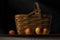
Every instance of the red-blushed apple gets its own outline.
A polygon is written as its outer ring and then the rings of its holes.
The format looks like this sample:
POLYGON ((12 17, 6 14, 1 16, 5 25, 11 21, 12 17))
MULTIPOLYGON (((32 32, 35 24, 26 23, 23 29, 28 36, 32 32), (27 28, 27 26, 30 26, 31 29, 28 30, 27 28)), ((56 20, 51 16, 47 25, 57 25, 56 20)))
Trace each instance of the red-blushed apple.
POLYGON ((31 29, 30 28, 26 28, 25 31, 25 32, 26 35, 30 35, 31 33, 31 29))
POLYGON ((15 33, 15 31, 14 30, 10 30, 9 33, 9 35, 14 35, 15 33))

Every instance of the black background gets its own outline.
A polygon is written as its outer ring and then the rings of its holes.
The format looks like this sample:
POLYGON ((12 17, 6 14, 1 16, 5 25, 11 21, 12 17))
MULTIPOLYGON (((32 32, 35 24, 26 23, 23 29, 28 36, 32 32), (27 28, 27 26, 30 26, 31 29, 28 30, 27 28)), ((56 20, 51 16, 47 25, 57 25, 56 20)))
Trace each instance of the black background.
MULTIPOLYGON (((15 14, 20 13, 28 12, 34 9, 33 4, 35 1, 36 0, 1 0, 1 4, 0 7, 1 5, 0 9, 1 7, 0 11, 1 9, 0 18, 0 28, 1 32, 0 33, 7 34, 8 34, 8 31, 12 29, 16 31, 15 25, 14 16, 15 14)), ((42 13, 52 15, 53 18, 52 21, 51 34, 60 34, 60 18, 59 20, 60 17, 60 13, 59 15, 60 11, 60 4, 59 6, 60 2, 57 0, 55 1, 51 0, 47 1, 49 0, 38 0, 39 3, 41 7, 42 13)))

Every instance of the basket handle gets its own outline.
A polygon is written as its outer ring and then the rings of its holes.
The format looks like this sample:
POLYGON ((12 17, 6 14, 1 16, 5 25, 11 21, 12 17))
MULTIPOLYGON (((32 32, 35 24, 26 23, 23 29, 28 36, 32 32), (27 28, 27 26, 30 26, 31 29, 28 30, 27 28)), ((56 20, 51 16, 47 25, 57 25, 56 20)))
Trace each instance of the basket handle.
POLYGON ((37 15, 41 17, 41 12, 40 7, 38 2, 35 2, 34 5, 34 10, 28 14, 28 16, 33 15, 31 14, 37 15))

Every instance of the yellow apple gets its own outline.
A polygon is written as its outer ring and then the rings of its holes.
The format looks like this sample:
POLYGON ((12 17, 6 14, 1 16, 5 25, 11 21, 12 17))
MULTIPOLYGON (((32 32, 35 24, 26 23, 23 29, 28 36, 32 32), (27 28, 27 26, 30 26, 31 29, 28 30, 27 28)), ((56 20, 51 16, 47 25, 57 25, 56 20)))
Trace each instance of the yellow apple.
POLYGON ((39 35, 41 34, 41 29, 42 28, 38 27, 35 29, 36 34, 39 35))
POLYGON ((48 33, 48 29, 47 28, 43 28, 43 35, 46 35, 48 33))

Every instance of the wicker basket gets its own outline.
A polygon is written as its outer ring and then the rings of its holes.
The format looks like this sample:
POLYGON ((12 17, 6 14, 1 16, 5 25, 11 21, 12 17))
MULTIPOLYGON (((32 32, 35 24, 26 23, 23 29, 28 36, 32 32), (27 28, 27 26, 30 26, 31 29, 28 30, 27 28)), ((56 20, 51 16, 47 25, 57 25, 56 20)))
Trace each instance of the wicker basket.
MULTIPOLYGON (((50 31, 51 26, 50 28, 50 26, 51 22, 50 24, 51 20, 51 16, 49 16, 45 14, 43 14, 42 16, 41 11, 37 2, 35 2, 35 7, 34 11, 31 12, 27 14, 17 14, 15 15, 15 19, 16 27, 18 35, 25 35, 24 30, 29 27, 30 29, 31 27, 31 35, 34 34, 35 34, 34 31, 37 26, 40 26, 42 29, 44 26, 48 28, 49 31, 50 31)), ((49 33, 49 32, 48 32, 48 33, 49 33)))

